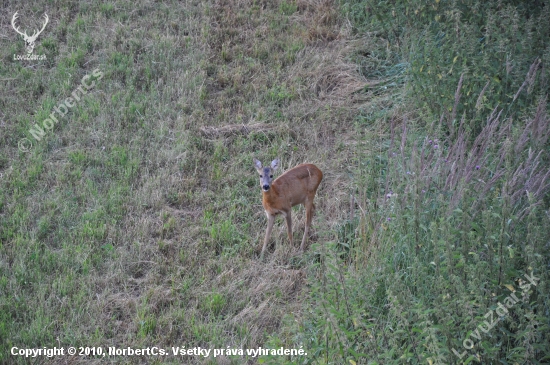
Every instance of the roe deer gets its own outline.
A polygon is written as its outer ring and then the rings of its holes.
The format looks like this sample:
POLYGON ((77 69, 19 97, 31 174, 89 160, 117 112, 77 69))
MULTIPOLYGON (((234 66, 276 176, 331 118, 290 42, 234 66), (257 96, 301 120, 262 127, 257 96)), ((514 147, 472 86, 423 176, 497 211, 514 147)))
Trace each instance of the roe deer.
POLYGON ((323 177, 322 171, 313 164, 301 164, 287 171, 273 181, 273 173, 278 167, 279 163, 278 159, 272 160, 270 167, 263 167, 260 161, 254 158, 255 167, 260 176, 260 184, 263 193, 262 204, 268 219, 268 224, 261 254, 262 258, 273 227, 276 214, 281 214, 286 218, 287 230, 290 243, 292 246, 292 231, 291 208, 296 205, 303 204, 306 210, 306 222, 304 234, 300 248, 303 252, 311 223, 315 207, 313 201, 318 187, 323 177))

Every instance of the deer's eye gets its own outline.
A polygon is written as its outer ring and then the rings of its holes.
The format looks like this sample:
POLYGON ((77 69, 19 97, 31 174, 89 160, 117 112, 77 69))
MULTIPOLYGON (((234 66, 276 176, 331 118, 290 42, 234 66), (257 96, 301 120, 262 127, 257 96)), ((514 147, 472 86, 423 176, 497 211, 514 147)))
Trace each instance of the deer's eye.
POLYGON ((273 178, 273 175, 270 175, 270 178, 273 178))
POLYGON ((260 175, 259 174, 260 178, 264 177, 261 175, 260 175))

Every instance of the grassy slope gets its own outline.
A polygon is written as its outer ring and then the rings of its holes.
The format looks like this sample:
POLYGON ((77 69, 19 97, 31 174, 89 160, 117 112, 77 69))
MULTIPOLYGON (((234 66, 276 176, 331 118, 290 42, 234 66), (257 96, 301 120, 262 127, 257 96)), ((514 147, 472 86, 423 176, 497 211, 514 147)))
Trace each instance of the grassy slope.
MULTIPOLYGON (((5 5, 7 15, 19 10, 21 25, 46 11, 51 20, 37 42, 35 54, 47 54, 47 62, 12 61, 12 54, 24 52, 22 39, 9 27, 2 51, 0 198, 0 362, 27 363, 8 354, 10 347, 72 346, 186 346, 252 348, 264 345, 267 334, 278 331, 283 314, 300 311, 306 264, 311 258, 293 259, 296 249, 287 247, 284 225, 279 220, 273 234, 276 249, 268 254, 268 263, 260 263, 254 250, 263 238, 265 220, 251 157, 263 159, 282 158, 284 169, 305 161, 317 164, 326 174, 319 193, 314 242, 322 242, 332 235, 331 228, 338 221, 348 186, 346 167, 357 146, 350 128, 354 99, 347 95, 365 83, 343 59, 346 53, 345 33, 337 22, 337 9, 321 3, 273 1, 192 1, 161 3, 149 1, 116 1, 104 3, 88 2, 39 2, 23 7, 14 1, 5 5), (38 142, 28 132, 31 125, 44 119, 96 68, 105 74, 94 89, 38 142), (266 123, 278 126, 278 130, 214 138, 201 134, 200 127, 216 127, 236 123, 266 123), (18 141, 27 136, 34 144, 27 154, 18 150, 18 141)), ((181 363, 182 358, 119 358, 115 361, 181 363)), ((294 213, 296 236, 303 230, 303 210, 294 213)), ((183 358, 187 363, 213 363, 199 358, 183 358)), ((58 358, 48 362, 63 363, 68 359, 58 358)))
MULTIPOLYGON (((38 3, 23 9, 15 2, 7 4, 7 14, 41 14, 45 9, 51 21, 37 43, 36 54, 47 53, 47 62, 12 61, 12 53, 23 53, 23 41, 9 27, 7 47, 2 48, 0 130, 0 362, 27 362, 7 355, 10 347, 73 346, 254 348, 267 345, 306 346, 310 360, 322 363, 376 360, 388 364, 453 356, 450 347, 460 348, 462 336, 479 322, 472 313, 483 315, 498 292, 498 256, 509 264, 504 283, 545 262, 544 204, 512 231, 504 227, 506 212, 497 188, 482 200, 482 215, 463 208, 477 199, 476 186, 457 183, 449 190, 435 152, 420 160, 429 138, 441 138, 446 127, 405 98, 404 70, 409 66, 395 58, 397 45, 368 32, 358 39, 331 1, 257 1, 221 0, 176 2, 38 3), (285 169, 302 162, 316 163, 326 175, 318 193, 312 246, 305 257, 295 257, 297 247, 288 248, 284 223, 279 219, 272 236, 275 244, 262 264, 255 251, 262 240, 266 223, 251 157, 263 160, 281 157, 285 169), (94 89, 39 142, 27 133, 30 126, 44 118, 98 67, 105 74, 94 89), (203 133, 204 127, 215 128, 238 123, 274 126, 247 135, 203 133), (34 141, 30 152, 22 153, 16 143, 25 136, 34 141), (466 213, 448 213, 446 203, 454 197, 466 213), (509 236, 506 255, 498 251, 499 239, 509 236), (416 193, 427 183, 427 199, 416 193), (368 84, 367 93, 352 93, 368 84), (364 351, 367 356, 356 356, 351 350, 364 351)), ((243 363, 242 358, 168 358, 122 357, 110 359, 118 363, 243 363)), ((525 331, 525 347, 539 345, 544 326, 525 331)), ((304 213, 295 208, 295 242, 303 231, 304 213)), ((452 107, 455 83, 440 108, 452 107)), ((519 153, 506 160, 509 168, 526 156, 519 153)), ((498 153, 498 143, 491 141, 487 151, 498 153)), ((488 357, 498 347, 486 342, 488 357)), ((492 172, 488 166, 477 180, 484 179, 492 172)), ((68 358, 49 359, 50 363, 67 363, 68 358)), ((454 141, 440 143, 451 152, 454 141)), ((275 357, 266 361, 287 362, 288 358, 275 357)), ((439 95, 426 93, 426 104, 439 95)))

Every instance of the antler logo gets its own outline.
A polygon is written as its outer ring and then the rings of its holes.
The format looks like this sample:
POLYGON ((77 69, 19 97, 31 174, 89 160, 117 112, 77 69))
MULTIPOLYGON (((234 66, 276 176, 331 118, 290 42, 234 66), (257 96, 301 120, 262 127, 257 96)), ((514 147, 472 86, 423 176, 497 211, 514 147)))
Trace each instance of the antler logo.
POLYGON ((22 35, 26 44, 26 46, 27 54, 30 55, 32 53, 35 46, 35 42, 37 38, 42 32, 46 26, 49 20, 47 14, 44 14, 44 16, 45 22, 40 31, 36 30, 33 34, 32 36, 28 36, 26 32, 21 32, 15 24, 15 22, 18 17, 18 13, 16 12, 13 16, 12 20, 11 22, 12 26, 18 34, 22 35))

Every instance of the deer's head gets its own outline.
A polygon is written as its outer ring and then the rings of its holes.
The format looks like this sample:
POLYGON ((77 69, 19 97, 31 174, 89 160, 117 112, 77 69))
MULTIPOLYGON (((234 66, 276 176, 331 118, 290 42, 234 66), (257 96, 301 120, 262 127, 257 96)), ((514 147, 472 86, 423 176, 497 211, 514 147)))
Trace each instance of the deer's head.
POLYGON ((266 167, 262 167, 261 161, 254 159, 254 164, 256 169, 259 174, 260 180, 260 185, 263 191, 267 192, 270 188, 273 181, 273 175, 275 170, 277 170, 279 163, 278 159, 272 161, 271 165, 266 167))

